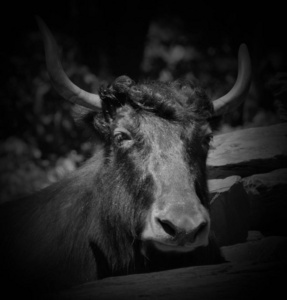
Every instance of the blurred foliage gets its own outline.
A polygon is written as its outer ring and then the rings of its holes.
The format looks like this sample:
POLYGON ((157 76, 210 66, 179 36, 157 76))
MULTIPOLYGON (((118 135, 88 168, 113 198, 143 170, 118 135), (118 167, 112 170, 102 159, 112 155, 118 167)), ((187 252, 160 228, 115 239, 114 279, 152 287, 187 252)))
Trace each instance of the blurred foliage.
MULTIPOLYGON (((32 32, 25 34, 20 42, 22 49, 21 55, 12 54, 7 59, 6 63, 8 67, 4 87, 1 91, 1 121, 0 172, 1 202, 5 201, 40 189, 60 179, 67 173, 76 169, 80 163, 92 154, 94 145, 90 141, 84 130, 78 127, 73 120, 73 105, 63 100, 54 90, 51 85, 46 71, 42 41, 39 33, 32 32)), ((161 19, 151 21, 145 40, 145 44, 142 61, 140 65, 141 73, 140 77, 168 81, 181 77, 199 81, 212 99, 216 98, 227 92, 234 83, 237 73, 237 58, 228 40, 224 41, 218 46, 203 47, 199 40, 195 38, 185 31, 179 19, 161 19)), ((270 97, 275 99, 275 105, 266 108, 260 106, 260 98, 261 92, 256 82, 252 84, 248 98, 241 110, 224 119, 220 132, 224 132, 239 128, 266 125, 286 120, 286 104, 283 100, 286 96, 286 75, 281 74, 271 80, 266 80, 266 89, 270 91, 270 97), (279 118, 277 112, 281 112, 279 118)), ((67 35, 55 35, 61 45, 63 54, 63 65, 66 72, 73 82, 82 88, 92 92, 96 91, 103 79, 94 75, 88 67, 81 62, 81 50, 77 42, 67 35)), ((102 74, 100 69, 97 74, 102 74)))
MULTIPOLYGON (((0 157, 0 172, 1 202, 39 189, 61 178, 69 171, 73 170, 85 157, 90 156, 93 150, 93 146, 84 130, 75 124, 73 117, 74 108, 72 104, 62 99, 55 91, 51 85, 46 69, 44 58, 44 51, 41 36, 37 33, 29 33, 24 39, 22 56, 10 55, 9 60, 9 70, 4 87, 1 91, 3 95, 1 106, 1 134, 0 157)), ((98 79, 89 70, 86 66, 77 63, 75 57, 77 53, 77 44, 70 38, 64 36, 59 38, 65 54, 63 65, 68 75, 74 83, 89 91, 97 91, 99 84, 98 79)))
MULTIPOLYGON (((183 25, 179 19, 160 19, 159 21, 151 22, 147 36, 145 49, 141 67, 143 72, 143 77, 147 77, 164 81, 170 81, 180 78, 197 81, 200 85, 204 87, 211 99, 215 99, 227 93, 233 85, 236 79, 238 67, 237 66, 238 61, 237 54, 232 48, 229 41, 227 40, 216 46, 212 45, 211 46, 201 45, 201 36, 191 36, 183 30, 183 25)), ((281 54, 275 51, 270 53, 268 57, 261 62, 262 73, 267 77, 262 81, 253 82, 246 100, 240 109, 222 118, 222 125, 219 133, 241 128, 268 125, 276 123, 280 120, 277 114, 278 107, 274 104, 274 98, 276 93, 274 85, 269 84, 270 78, 273 78, 270 69, 276 69, 281 54), (268 104, 262 108, 260 101, 263 93, 269 95, 268 104)), ((253 77, 258 75, 253 71, 253 77)))
POLYGON ((15 137, 10 137, 1 145, 0 152, 0 170, 1 174, 0 178, 1 194, 1 199, 0 203, 21 196, 34 192, 43 188, 52 183, 57 181, 70 172, 76 169, 83 160, 83 156, 72 150, 64 156, 60 156, 54 161, 42 159, 39 149, 30 144, 25 143, 23 140, 15 137))

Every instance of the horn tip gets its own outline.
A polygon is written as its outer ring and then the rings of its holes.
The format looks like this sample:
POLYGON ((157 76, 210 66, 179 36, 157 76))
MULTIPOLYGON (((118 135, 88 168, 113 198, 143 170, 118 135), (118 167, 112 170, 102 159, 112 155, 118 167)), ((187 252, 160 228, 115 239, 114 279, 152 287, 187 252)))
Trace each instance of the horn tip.
POLYGON ((247 47, 246 43, 241 43, 240 46, 240 48, 247 48, 247 47))
POLYGON ((241 45, 240 45, 238 53, 241 54, 246 55, 244 56, 248 55, 249 57, 249 53, 247 45, 245 43, 241 43, 241 45))
POLYGON ((238 52, 238 56, 239 62, 244 61, 246 66, 248 66, 250 70, 251 68, 251 60, 248 48, 246 44, 244 43, 242 43, 239 48, 238 52))
POLYGON ((38 25, 40 28, 42 26, 44 22, 42 18, 38 15, 34 15, 34 19, 35 18, 38 25))
POLYGON ((37 15, 34 16, 35 18, 39 28, 42 33, 45 32, 47 32, 48 28, 47 30, 47 26, 41 17, 37 15))

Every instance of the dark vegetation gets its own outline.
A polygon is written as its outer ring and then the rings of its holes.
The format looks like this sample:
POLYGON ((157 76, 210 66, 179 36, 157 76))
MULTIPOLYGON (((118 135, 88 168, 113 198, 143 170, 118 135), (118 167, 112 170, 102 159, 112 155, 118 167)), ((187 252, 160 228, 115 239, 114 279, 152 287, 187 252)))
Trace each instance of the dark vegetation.
POLYGON ((128 75, 135 81, 145 78, 167 81, 174 80, 180 77, 199 80, 211 98, 215 98, 227 92, 234 82, 237 70, 237 53, 239 45, 244 42, 248 45, 253 65, 253 82, 246 102, 238 111, 222 120, 219 133, 237 128, 267 125, 286 120, 286 77, 286 38, 284 37, 286 18, 283 7, 271 3, 250 7, 241 2, 242 7, 235 7, 231 2, 227 5, 216 3, 207 5, 203 2, 192 2, 187 9, 185 1, 178 1, 176 7, 168 2, 160 3, 153 1, 121 1, 117 2, 65 0, 65 1, 44 1, 3 4, 1 20, 1 35, 2 45, 0 51, 1 62, 0 113, 0 191, 1 203, 17 196, 37 190, 54 182, 79 166, 94 150, 89 142, 89 135, 76 125, 72 117, 75 108, 69 103, 60 98, 51 86, 45 67, 43 45, 34 15, 39 14, 52 30, 62 48, 64 68, 74 82, 81 87, 91 91, 96 91, 101 83, 109 82, 119 75, 128 75))

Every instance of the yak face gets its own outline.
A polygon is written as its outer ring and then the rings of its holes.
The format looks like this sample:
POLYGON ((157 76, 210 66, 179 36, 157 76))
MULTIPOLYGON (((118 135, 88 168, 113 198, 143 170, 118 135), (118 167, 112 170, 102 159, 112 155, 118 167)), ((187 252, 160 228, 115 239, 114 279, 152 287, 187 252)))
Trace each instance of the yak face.
POLYGON ((111 243, 110 248, 116 250, 119 260, 123 260, 123 252, 128 253, 131 244, 140 241, 142 253, 150 245, 161 251, 170 252, 189 252, 198 247, 207 245, 210 226, 205 170, 205 166, 210 136, 210 130, 208 124, 208 119, 212 114, 212 106, 209 100, 202 90, 189 83, 175 82, 170 84, 156 83, 135 84, 127 76, 121 76, 110 87, 100 89, 100 96, 103 102, 103 111, 94 115, 93 126, 104 141, 104 165, 99 179, 102 183, 96 191, 102 195, 101 206, 101 227, 108 239, 102 247, 105 251, 109 248, 107 244, 111 243))
POLYGON ((161 251, 175 251, 186 252, 191 251, 200 246, 207 246, 210 223, 209 215, 205 206, 207 203, 204 181, 205 181, 204 170, 200 165, 205 166, 206 148, 202 147, 202 135, 190 124, 190 130, 186 130, 182 125, 165 124, 163 121, 159 126, 150 127, 152 150, 147 160, 145 172, 151 176, 153 180, 153 200, 145 219, 143 230, 141 234, 141 238, 144 242, 148 241, 161 251), (193 148, 202 153, 192 155, 193 148))

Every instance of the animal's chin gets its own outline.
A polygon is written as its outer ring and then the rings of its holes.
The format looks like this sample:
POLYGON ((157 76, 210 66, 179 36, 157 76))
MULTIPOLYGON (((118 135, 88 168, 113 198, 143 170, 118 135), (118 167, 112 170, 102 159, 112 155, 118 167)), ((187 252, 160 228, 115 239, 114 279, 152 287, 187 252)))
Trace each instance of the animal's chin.
POLYGON ((204 244, 191 243, 189 244, 181 245, 170 243, 160 241, 152 240, 143 241, 144 249, 152 247, 153 248, 161 252, 168 253, 188 253, 193 251, 199 247, 203 246, 207 246, 208 243, 204 244))

